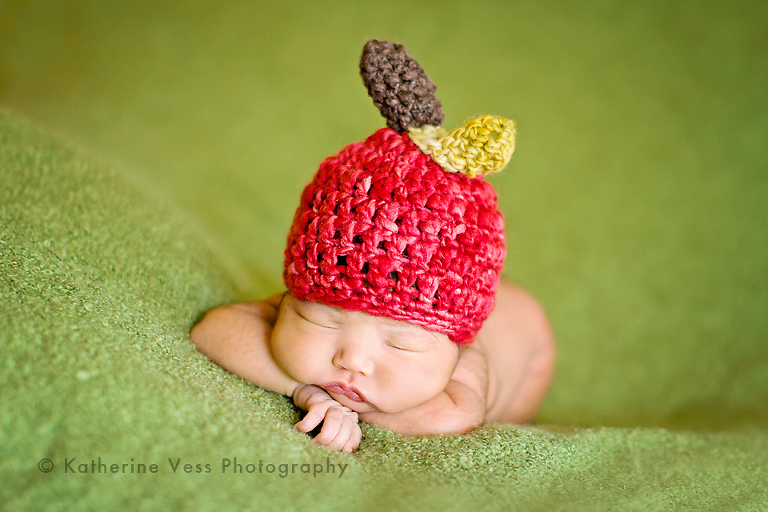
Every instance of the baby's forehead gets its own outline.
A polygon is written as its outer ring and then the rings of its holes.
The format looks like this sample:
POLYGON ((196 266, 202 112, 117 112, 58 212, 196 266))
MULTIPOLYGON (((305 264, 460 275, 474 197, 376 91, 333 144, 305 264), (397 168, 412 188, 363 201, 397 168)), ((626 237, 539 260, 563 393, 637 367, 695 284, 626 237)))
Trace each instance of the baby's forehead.
POLYGON ((331 316, 340 320, 361 320, 389 333, 400 333, 404 335, 415 336, 431 341, 439 341, 443 338, 447 339, 447 335, 434 331, 432 331, 420 325, 405 321, 397 320, 388 317, 373 315, 364 311, 352 310, 348 310, 338 306, 330 305, 317 301, 304 300, 293 298, 297 302, 311 308, 322 311, 331 316))

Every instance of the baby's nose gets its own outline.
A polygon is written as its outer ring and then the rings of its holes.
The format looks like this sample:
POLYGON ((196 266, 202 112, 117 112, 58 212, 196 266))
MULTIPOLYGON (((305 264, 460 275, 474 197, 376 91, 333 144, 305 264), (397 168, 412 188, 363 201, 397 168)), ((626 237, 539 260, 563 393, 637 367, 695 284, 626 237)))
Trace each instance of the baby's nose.
POLYGON ((373 362, 370 356, 370 351, 359 343, 352 343, 341 346, 336 352, 333 359, 334 366, 353 372, 360 373, 367 376, 371 374, 373 370, 373 362))

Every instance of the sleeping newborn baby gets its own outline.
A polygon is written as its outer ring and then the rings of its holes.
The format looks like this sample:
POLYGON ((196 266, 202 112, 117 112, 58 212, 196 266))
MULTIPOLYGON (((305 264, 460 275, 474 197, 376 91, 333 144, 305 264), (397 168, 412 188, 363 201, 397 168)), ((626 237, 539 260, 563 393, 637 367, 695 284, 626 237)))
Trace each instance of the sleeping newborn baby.
POLYGON ((290 231, 285 256, 284 281, 288 291, 264 301, 223 306, 210 311, 190 333, 191 340, 215 363, 260 387, 291 397, 296 405, 307 413, 295 428, 306 433, 320 427, 314 442, 336 450, 353 451, 362 439, 358 419, 407 435, 463 433, 488 422, 529 422, 540 404, 552 378, 555 349, 547 319, 538 303, 518 287, 499 279, 505 255, 504 225, 493 188, 482 176, 506 166, 514 148, 515 125, 509 120, 484 115, 449 133, 440 127, 443 116, 434 86, 402 46, 369 40, 361 58, 361 73, 370 95, 389 123, 362 142, 351 144, 323 162, 311 183, 305 187, 290 231))

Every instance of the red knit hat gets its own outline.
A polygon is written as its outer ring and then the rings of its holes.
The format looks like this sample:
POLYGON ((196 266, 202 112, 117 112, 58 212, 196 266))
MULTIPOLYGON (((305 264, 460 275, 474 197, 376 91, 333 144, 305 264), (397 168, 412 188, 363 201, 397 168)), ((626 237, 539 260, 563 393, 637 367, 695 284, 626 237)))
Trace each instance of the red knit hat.
POLYGON ((369 92, 388 120, 389 128, 380 129, 363 142, 353 143, 324 161, 310 184, 304 190, 288 238, 285 258, 284 281, 290 293, 298 298, 413 323, 445 334, 459 345, 469 344, 491 311, 505 254, 503 221, 492 186, 478 174, 504 166, 514 148, 514 123, 485 115, 448 134, 437 126, 443 120, 439 102, 434 97, 434 86, 402 46, 370 41, 365 48, 360 67, 369 92))

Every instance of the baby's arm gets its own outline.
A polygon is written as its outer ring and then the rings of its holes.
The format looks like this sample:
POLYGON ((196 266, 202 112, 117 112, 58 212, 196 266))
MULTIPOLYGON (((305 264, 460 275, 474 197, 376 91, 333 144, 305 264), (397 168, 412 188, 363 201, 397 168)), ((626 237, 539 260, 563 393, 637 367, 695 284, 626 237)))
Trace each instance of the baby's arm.
POLYGON ((270 346, 271 333, 277 318, 280 296, 269 299, 265 302, 254 302, 224 306, 212 310, 190 331, 190 338, 197 347, 213 361, 225 369, 262 388, 291 397, 296 405, 307 412, 307 416, 294 426, 301 432, 309 432, 322 422, 321 431, 313 440, 318 444, 334 449, 350 452, 358 446, 362 436, 356 413, 336 402, 323 389, 299 383, 286 374, 275 361, 270 346))
POLYGON ((398 413, 369 412, 358 414, 363 422, 375 424, 401 434, 415 436, 452 433, 464 433, 482 425, 484 421, 488 383, 487 362, 483 348, 475 345, 462 349, 459 361, 451 379, 444 390, 435 397, 417 406, 398 413))
POLYGON ((276 362, 272 354, 269 341, 272 329, 277 317, 277 309, 273 304, 266 302, 253 302, 219 307, 211 311, 190 331, 190 338, 197 347, 213 361, 225 369, 262 388, 291 397, 299 384, 283 372, 276 362))

